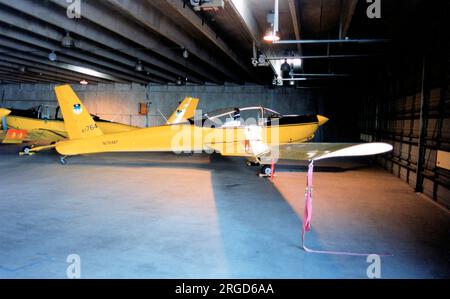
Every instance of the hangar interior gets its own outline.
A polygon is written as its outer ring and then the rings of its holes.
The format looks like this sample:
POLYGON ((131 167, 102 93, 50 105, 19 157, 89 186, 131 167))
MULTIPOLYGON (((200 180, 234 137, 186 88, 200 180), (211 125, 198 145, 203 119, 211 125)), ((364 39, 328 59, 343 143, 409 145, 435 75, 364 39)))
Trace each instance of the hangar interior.
MULTIPOLYGON (((0 107, 16 109, 40 108, 40 118, 52 117, 58 105, 54 90, 57 85, 69 83, 91 113, 110 121, 141 127, 161 126, 186 96, 200 98, 198 109, 205 112, 227 107, 264 106, 282 114, 323 115, 330 120, 316 131, 313 142, 386 142, 393 146, 392 152, 372 157, 331 159, 318 162, 314 176, 314 209, 313 226, 307 240, 309 246, 340 251, 393 253, 382 258, 382 278, 450 278, 450 224, 450 129, 448 1, 278 0, 231 0, 217 1, 150 0, 134 1, 0 0, 0 107), (278 41, 265 41, 267 33, 278 34, 278 41)), ((0 278, 66 278, 67 256, 76 253, 81 259, 83 278, 367 278, 367 257, 308 253, 302 249, 300 235, 303 217, 306 164, 281 160, 276 166, 275 178, 258 178, 255 168, 246 166, 245 159, 214 154, 134 153, 108 153, 70 157, 68 165, 59 165, 56 151, 40 152, 32 156, 18 156, 23 145, 0 144, 1 187, 0 214, 0 278)))

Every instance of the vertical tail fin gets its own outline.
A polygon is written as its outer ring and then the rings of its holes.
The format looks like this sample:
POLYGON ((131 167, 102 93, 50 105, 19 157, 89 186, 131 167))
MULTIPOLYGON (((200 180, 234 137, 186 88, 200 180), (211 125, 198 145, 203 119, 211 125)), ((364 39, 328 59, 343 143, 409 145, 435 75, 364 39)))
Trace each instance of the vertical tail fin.
POLYGON ((104 135, 73 90, 70 85, 55 86, 55 92, 64 120, 66 130, 68 133, 69 139, 78 139, 104 135))
POLYGON ((187 119, 194 117, 195 111, 199 101, 199 99, 190 97, 186 97, 167 121, 165 125, 170 125, 175 124, 182 123, 187 121, 187 119))

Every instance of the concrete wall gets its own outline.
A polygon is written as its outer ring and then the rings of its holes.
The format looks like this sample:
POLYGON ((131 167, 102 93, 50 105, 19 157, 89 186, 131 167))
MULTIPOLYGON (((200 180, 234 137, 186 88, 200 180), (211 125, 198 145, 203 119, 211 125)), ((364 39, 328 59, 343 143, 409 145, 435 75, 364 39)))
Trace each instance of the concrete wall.
MULTIPOLYGON (((161 114, 168 118, 185 96, 191 96, 201 98, 198 108, 205 112, 226 107, 264 106, 286 114, 308 114, 323 113, 324 96, 319 89, 270 88, 256 85, 231 85, 217 86, 213 85, 193 86, 154 85, 144 86, 137 84, 128 85, 116 84, 107 85, 101 84, 83 86, 74 84, 73 87, 90 112, 108 120, 140 126, 152 126, 161 124, 165 122, 161 114), (151 102, 148 117, 139 115, 138 111, 140 102, 151 102)), ((5 107, 20 108, 28 108, 40 104, 57 105, 52 84, 21 84, 19 85, 0 85, 0 105, 5 107)), ((316 140, 321 140, 320 131, 316 140)))

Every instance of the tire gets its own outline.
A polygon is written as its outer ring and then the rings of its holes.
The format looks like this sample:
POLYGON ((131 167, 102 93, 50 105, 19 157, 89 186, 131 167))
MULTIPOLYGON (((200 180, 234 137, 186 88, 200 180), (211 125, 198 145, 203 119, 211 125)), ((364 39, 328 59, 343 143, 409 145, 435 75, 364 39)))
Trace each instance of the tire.
POLYGON ((26 154, 27 155, 31 152, 29 151, 33 148, 30 146, 25 146, 22 148, 22 152, 26 154))
POLYGON ((263 165, 261 168, 261 174, 268 176, 271 176, 272 172, 271 165, 263 165))

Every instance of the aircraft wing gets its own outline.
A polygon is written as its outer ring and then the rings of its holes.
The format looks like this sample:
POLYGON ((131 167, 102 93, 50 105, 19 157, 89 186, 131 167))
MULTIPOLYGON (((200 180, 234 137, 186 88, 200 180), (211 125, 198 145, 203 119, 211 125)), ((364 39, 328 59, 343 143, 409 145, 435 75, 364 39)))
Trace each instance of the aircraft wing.
POLYGON ((294 143, 282 144, 278 146, 268 146, 264 143, 260 141, 252 142, 234 142, 230 144, 219 143, 214 145, 209 144, 207 147, 220 153, 225 156, 238 156, 250 158, 259 158, 263 164, 269 164, 272 160, 276 161, 279 159, 308 161, 315 161, 334 157, 357 156, 364 156, 384 153, 392 150, 392 145, 385 143, 374 142, 370 143, 294 143))
POLYGON ((48 144, 49 143, 53 143, 61 140, 66 138, 66 137, 50 130, 46 130, 42 129, 26 131, 28 130, 9 129, 5 131, 0 131, 0 143, 13 143, 17 144, 29 142, 42 143, 48 144))
POLYGON ((318 160, 335 157, 354 156, 364 156, 384 153, 392 150, 392 145, 385 143, 374 142, 370 143, 298 143, 282 144, 278 146, 271 147, 271 152, 261 157, 271 156, 279 159, 296 160, 318 160))
POLYGON ((52 143, 60 141, 67 138, 67 137, 51 130, 39 129, 35 130, 32 130, 28 131, 28 134, 27 141, 30 141, 40 143, 52 143))

